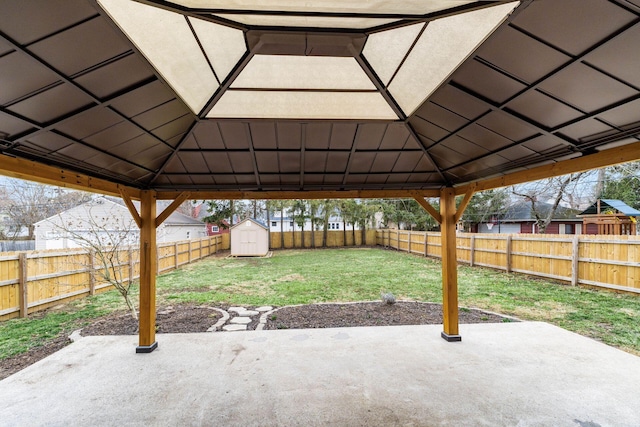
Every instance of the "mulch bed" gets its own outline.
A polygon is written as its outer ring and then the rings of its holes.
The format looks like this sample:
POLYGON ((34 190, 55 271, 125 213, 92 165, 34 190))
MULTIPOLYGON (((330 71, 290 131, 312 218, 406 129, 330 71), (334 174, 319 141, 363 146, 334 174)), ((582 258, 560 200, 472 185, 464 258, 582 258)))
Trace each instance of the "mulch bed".
MULTIPOLYGON (((380 302, 345 304, 314 304, 281 308, 270 315, 264 329, 270 330, 281 329, 321 328, 367 326, 442 324, 442 309, 440 304, 412 302, 398 302, 393 305, 387 305, 380 302)), ((175 304, 177 305, 159 307, 157 311, 157 333, 183 333, 204 332, 217 322, 222 315, 211 307, 191 304, 175 304)), ((0 380, 26 367, 59 350, 69 344, 68 331, 42 345, 26 353, 0 361, 0 380)), ((134 335, 138 333, 138 323, 131 316, 129 312, 116 312, 93 320, 91 324, 80 331, 83 336, 101 335, 134 335)), ((497 323, 512 320, 498 315, 477 310, 461 309, 459 313, 460 323, 497 323)), ((255 329, 259 317, 255 317, 247 329, 255 329)), ((218 308, 227 309, 229 305, 217 305, 218 308)))
MULTIPOLYGON (((265 329, 292 329, 379 326, 404 325, 443 324, 441 304, 414 302, 398 302, 392 305, 384 304, 380 302, 366 302, 364 303, 338 304, 314 304, 281 308, 268 317, 265 329)), ((505 317, 494 314, 472 309, 461 309, 459 313, 459 322, 463 324, 474 323, 499 323, 505 321, 505 317)))

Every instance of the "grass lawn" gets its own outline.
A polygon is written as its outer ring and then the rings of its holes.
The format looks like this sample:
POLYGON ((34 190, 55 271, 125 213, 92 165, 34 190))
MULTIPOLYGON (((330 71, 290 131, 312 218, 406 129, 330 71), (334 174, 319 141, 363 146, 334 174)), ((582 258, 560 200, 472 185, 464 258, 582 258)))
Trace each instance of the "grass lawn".
MULTIPOLYGON (((223 302, 238 305, 284 305, 334 301, 341 302, 379 299, 381 292, 392 292, 400 299, 441 302, 441 269, 439 261, 384 249, 343 249, 275 251, 272 258, 256 259, 211 257, 158 277, 157 292, 159 305, 186 302, 214 304, 223 302)), ((461 307, 476 307, 529 320, 542 320, 631 352, 640 356, 640 297, 604 291, 585 289, 482 268, 459 266, 459 301, 461 307)), ((115 290, 71 303, 43 315, 0 323, 0 360, 22 352, 63 331, 69 332, 108 312, 126 308, 115 290)))

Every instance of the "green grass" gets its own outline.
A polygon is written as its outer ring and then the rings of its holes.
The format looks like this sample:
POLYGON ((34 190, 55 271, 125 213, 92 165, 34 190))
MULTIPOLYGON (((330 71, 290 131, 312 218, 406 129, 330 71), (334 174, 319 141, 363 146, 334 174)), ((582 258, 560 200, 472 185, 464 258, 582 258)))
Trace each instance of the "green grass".
MULTIPOLYGON (((400 299, 440 302, 442 298, 440 262, 393 251, 378 249, 327 249, 329 250, 276 251, 272 258, 208 258, 159 277, 157 285, 158 305, 187 302, 214 304, 227 303, 236 305, 284 305, 336 301, 378 300, 382 291, 393 293, 400 299)), ((640 355, 640 297, 575 287, 487 269, 461 266, 459 270, 459 301, 461 307, 474 307, 516 316, 525 320, 542 320, 640 355)), ((68 304, 64 308, 43 316, 0 323, 0 359, 22 352, 63 331, 67 332, 106 312, 126 308, 116 292, 107 293, 68 304)))

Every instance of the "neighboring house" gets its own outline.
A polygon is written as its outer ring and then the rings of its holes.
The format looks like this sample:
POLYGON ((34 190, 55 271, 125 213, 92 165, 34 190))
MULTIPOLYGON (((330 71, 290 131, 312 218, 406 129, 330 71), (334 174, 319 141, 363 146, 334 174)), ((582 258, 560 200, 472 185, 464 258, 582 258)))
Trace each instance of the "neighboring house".
POLYGON ((227 220, 223 220, 220 224, 206 223, 206 228, 207 236, 212 236, 226 234, 230 234, 230 226, 227 220))
MULTIPOLYGON (((302 228, 295 222, 293 217, 285 216, 282 220, 282 231, 286 232, 295 231, 301 231, 302 228)), ((328 230, 344 230, 344 222, 340 216, 330 216, 328 223, 328 230)), ((278 216, 271 216, 269 227, 272 232, 281 232, 281 218, 278 213, 278 216)), ((306 219, 304 223, 304 231, 311 231, 312 225, 310 220, 306 219)), ((322 222, 316 223, 316 227, 320 230, 322 229, 322 222)), ((353 225, 347 222, 347 230, 351 230, 353 225)), ((360 230, 359 226, 355 224, 355 230, 360 230)))
POLYGON ((636 210, 620 200, 614 199, 600 199, 578 215, 583 222, 583 233, 588 234, 611 235, 634 235, 638 234, 637 220, 640 215, 640 211, 636 210))
MULTIPOLYGON (((536 220, 531 208, 531 204, 525 201, 512 204, 503 214, 493 216, 487 221, 476 224, 471 231, 480 233, 527 234, 536 234, 540 232, 536 225, 536 220)), ((582 230, 582 219, 575 217, 578 211, 560 206, 556 210, 554 217, 546 229, 545 234, 580 234, 582 230)), ((537 208, 540 215, 546 217, 552 208, 552 204, 542 203, 538 203, 537 208)))
MULTIPOLYGON (((139 230, 126 206, 118 202, 119 199, 114 199, 103 197, 98 197, 90 201, 35 223, 36 250, 72 248, 86 246, 83 242, 100 243, 104 245, 120 245, 137 244, 139 239, 139 230)), ((204 224, 198 220, 174 211, 157 230, 157 243, 185 240, 205 237, 206 233, 204 224)))

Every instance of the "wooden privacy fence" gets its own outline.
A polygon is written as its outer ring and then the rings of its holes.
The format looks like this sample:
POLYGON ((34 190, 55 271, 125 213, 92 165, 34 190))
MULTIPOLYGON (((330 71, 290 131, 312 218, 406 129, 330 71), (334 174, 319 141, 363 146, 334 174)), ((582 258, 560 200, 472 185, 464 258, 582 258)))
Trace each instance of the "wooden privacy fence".
MULTIPOLYGON (((457 260, 472 266, 482 266, 568 282, 575 286, 581 284, 636 293, 640 293, 640 236, 563 235, 505 234, 482 234, 460 233, 457 237, 457 260)), ((441 258, 441 246, 440 233, 385 229, 376 231, 376 244, 430 257, 441 258)))
MULTIPOLYGON (((111 284, 99 280, 99 260, 95 254, 82 249, 58 251, 33 251, 0 254, 0 321, 38 311, 59 303, 86 296, 111 288, 111 284)), ((158 275, 218 252, 230 249, 230 234, 223 234, 200 239, 158 244, 157 257, 158 275)), ((349 230, 345 231, 327 231, 326 247, 358 246, 365 245, 374 246, 376 242, 376 230, 367 230, 362 242, 362 232, 349 230)), ((118 273, 128 282, 139 278, 139 257, 138 248, 128 248, 120 251, 118 258, 119 264, 111 274, 118 273)), ((302 232, 284 232, 284 248, 302 248, 302 232)), ((312 240, 310 231, 304 231, 304 248, 323 247, 323 231, 316 231, 312 240)), ((270 237, 270 249, 280 249, 282 240, 280 232, 271 232, 270 237)))
MULTIPOLYGON (((86 296, 111 287, 109 283, 101 281, 98 273, 100 269, 99 260, 95 253, 84 250, 77 249, 60 251, 34 251, 0 254, 0 321, 15 317, 26 317, 28 313, 45 309, 55 304, 77 298, 86 296)), ((223 250, 229 249, 229 234, 198 239, 158 244, 158 275, 223 250)), ((139 257, 138 248, 126 248, 119 252, 117 271, 126 282, 139 279, 139 257)))
MULTIPOLYGON (((304 231, 304 248, 336 247, 355 246, 376 246, 376 230, 365 230, 365 237, 363 242, 362 230, 355 230, 355 234, 352 230, 328 230, 325 244, 323 245, 323 231, 304 231)), ((298 231, 281 233, 270 231, 270 249, 282 249, 282 238, 281 234, 284 234, 284 249, 297 248, 302 248, 302 232, 298 231)))

